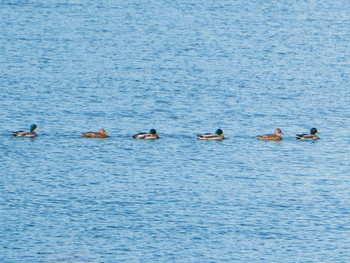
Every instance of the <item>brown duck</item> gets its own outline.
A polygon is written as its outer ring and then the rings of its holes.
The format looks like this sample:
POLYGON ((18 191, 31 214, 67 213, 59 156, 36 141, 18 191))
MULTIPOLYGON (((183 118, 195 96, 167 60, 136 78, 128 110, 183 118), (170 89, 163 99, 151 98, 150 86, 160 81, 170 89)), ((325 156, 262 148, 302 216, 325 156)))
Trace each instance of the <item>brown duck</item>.
POLYGON ((82 133, 83 138, 84 137, 93 138, 105 138, 109 137, 107 132, 103 129, 99 129, 98 132, 90 132, 82 133))
POLYGON ((281 131, 282 130, 278 128, 275 130, 275 134, 268 134, 256 136, 260 139, 263 140, 268 140, 277 141, 282 140, 282 135, 280 134, 285 134, 281 131))

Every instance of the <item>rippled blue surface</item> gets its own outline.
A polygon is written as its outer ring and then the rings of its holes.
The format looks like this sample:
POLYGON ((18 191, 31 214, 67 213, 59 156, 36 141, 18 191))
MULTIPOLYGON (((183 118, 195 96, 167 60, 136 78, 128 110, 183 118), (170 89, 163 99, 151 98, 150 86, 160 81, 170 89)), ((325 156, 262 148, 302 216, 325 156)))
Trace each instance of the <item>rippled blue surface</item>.
POLYGON ((349 161, 350 74, 349 69, 350 5, 349 1, 198 1, 68 1, 5 1, 0 4, 1 49, 0 60, 0 122, 0 262, 350 262, 350 198, 349 161), (227 140, 219 142, 196 141, 196 133, 213 132, 221 127, 227 135, 227 140), (40 127, 39 138, 13 138, 10 131, 27 129, 34 122, 40 127), (151 129, 156 128, 162 138, 157 141, 139 141, 131 138, 131 134, 151 129), (256 140, 256 135, 273 132, 279 126, 285 133, 284 140, 276 143, 256 140), (308 132, 313 127, 319 128, 321 141, 295 141, 295 134, 308 132), (81 132, 94 131, 104 127, 112 136, 107 139, 88 139, 79 137, 81 132))

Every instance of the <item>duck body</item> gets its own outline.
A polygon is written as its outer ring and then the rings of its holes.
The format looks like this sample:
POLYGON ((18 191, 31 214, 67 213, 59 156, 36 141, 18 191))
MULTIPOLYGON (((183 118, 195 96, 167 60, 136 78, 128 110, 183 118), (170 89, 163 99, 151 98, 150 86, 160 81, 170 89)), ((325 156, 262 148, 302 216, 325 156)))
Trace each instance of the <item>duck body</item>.
POLYGON ((258 138, 262 140, 266 140, 279 141, 283 139, 281 134, 285 134, 281 131, 282 130, 278 128, 275 130, 275 134, 269 134, 261 135, 257 136, 258 138))
POLYGON ((34 124, 33 123, 30 127, 30 131, 20 131, 12 132, 13 136, 18 137, 27 137, 32 138, 37 136, 36 132, 34 132, 35 129, 39 130, 39 128, 34 124))
POLYGON ((215 133, 213 134, 214 133, 209 133, 197 135, 197 139, 202 140, 221 140, 225 139, 224 135, 225 135, 221 129, 217 129, 215 133))
POLYGON ((148 132, 150 133, 140 133, 132 135, 132 137, 136 139, 153 140, 159 139, 159 135, 156 131, 155 129, 152 129, 148 132))
POLYGON ((297 140, 303 139, 310 140, 315 140, 319 139, 319 136, 316 134, 320 134, 315 127, 310 130, 310 134, 297 134, 296 137, 297 140))
POLYGON ((99 131, 97 132, 90 132, 82 133, 83 138, 84 137, 91 138, 105 138, 109 137, 107 132, 103 129, 99 129, 99 131))

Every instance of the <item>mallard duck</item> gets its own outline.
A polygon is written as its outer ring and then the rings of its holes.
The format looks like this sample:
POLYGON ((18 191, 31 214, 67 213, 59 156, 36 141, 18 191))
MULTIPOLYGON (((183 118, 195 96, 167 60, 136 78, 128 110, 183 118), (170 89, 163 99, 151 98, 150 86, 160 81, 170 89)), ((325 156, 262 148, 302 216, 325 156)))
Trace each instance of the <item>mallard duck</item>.
POLYGON ((105 138, 109 137, 107 132, 103 129, 99 129, 98 132, 90 132, 82 133, 83 138, 84 137, 93 138, 105 138))
POLYGON ((298 134, 296 135, 296 139, 304 139, 315 140, 319 139, 319 136, 315 134, 320 134, 315 127, 310 130, 310 134, 298 134))
POLYGON ((226 137, 222 136, 225 135, 221 129, 217 129, 215 133, 216 134, 210 133, 209 133, 197 135, 197 139, 204 140, 222 140, 226 137))
POLYGON ((150 140, 159 139, 159 135, 156 131, 155 129, 152 129, 148 132, 150 133, 141 133, 133 135, 132 136, 133 138, 138 139, 143 139, 150 140))
POLYGON ((256 136, 260 139, 263 140, 270 140, 277 141, 282 140, 282 135, 280 134, 285 134, 281 131, 282 130, 278 128, 275 130, 275 134, 269 134, 256 136))
POLYGON ((32 124, 30 127, 30 131, 22 131, 12 132, 13 136, 18 137, 35 137, 37 136, 36 132, 34 132, 35 129, 39 130, 39 128, 35 125, 37 124, 32 124))

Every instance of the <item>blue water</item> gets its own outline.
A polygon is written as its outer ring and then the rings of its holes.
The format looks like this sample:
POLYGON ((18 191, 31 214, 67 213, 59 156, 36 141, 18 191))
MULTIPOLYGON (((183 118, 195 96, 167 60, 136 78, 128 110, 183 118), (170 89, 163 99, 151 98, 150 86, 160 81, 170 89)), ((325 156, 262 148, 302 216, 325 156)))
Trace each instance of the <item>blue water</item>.
POLYGON ((350 256, 350 154, 350 89, 350 2, 325 0, 317 1, 158 1, 152 0, 122 1, 6 1, 0 1, 0 111, 0 262, 350 262, 350 256), (198 141, 195 134, 213 132, 220 127, 227 135, 225 141, 198 141), (36 139, 12 137, 11 131, 28 130, 31 123, 36 123, 40 129, 36 139), (155 128, 162 139, 155 141, 134 140, 130 135, 155 128), (275 132, 280 127, 286 134, 281 142, 258 141, 256 135, 275 132), (295 141, 295 134, 307 132, 315 126, 321 134, 318 141, 295 141), (103 127, 111 136, 107 139, 89 139, 80 137, 82 132, 95 131, 103 127))

